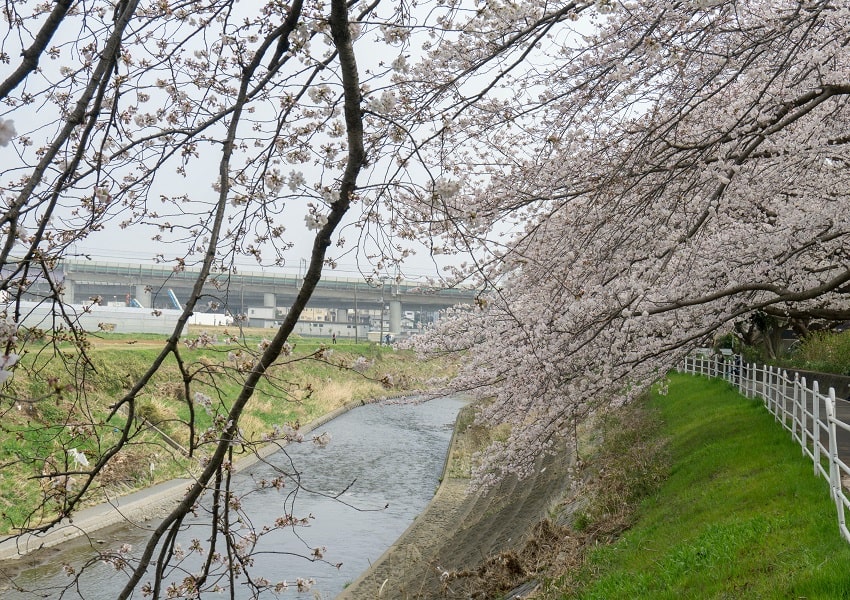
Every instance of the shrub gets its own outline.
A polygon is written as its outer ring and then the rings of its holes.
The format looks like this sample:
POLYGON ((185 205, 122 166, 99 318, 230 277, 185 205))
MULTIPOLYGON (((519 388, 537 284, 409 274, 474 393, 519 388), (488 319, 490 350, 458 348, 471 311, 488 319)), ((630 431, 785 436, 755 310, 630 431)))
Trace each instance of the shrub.
POLYGON ((838 333, 822 331, 813 333, 803 340, 795 354, 795 361, 799 367, 812 370, 843 375, 850 375, 850 331, 838 333))

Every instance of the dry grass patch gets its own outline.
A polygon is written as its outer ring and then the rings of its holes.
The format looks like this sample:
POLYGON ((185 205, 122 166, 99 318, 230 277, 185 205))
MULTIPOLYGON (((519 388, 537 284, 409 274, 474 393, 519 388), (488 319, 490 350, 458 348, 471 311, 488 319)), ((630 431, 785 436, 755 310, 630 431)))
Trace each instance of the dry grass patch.
POLYGON ((363 386, 345 381, 333 381, 319 385, 313 396, 313 407, 311 412, 316 412, 320 414, 328 413, 345 405, 354 399, 354 389, 363 386))
POLYGON ((251 414, 244 414, 239 421, 239 427, 245 439, 249 441, 259 441, 263 435, 269 433, 269 427, 259 418, 251 414))

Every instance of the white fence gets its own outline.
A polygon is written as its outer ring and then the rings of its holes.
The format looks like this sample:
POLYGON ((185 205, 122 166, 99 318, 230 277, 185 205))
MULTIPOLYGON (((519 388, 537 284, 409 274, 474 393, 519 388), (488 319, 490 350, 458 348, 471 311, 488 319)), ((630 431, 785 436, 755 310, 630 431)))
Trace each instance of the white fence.
POLYGON ((849 458, 847 452, 850 442, 850 405, 843 400, 836 400, 835 388, 830 388, 826 394, 820 393, 818 381, 812 381, 808 388, 805 377, 789 377, 786 371, 772 366, 743 363, 740 356, 695 355, 687 358, 679 368, 680 372, 726 379, 748 398, 759 397, 774 416, 799 444, 803 453, 813 461, 815 475, 823 476, 829 483, 831 496, 836 504, 840 533, 850 543, 850 531, 847 526, 847 514, 850 509, 850 502, 842 483, 850 483, 850 468, 845 461, 849 458), (839 451, 840 444, 844 451, 843 460, 839 451))

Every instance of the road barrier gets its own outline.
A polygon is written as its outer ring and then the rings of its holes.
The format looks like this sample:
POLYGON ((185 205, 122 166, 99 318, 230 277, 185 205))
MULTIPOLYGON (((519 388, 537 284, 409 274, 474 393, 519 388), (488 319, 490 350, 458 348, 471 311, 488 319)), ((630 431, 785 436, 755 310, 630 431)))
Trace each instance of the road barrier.
POLYGON ((791 378, 785 370, 771 366, 743 362, 741 355, 724 354, 720 355, 700 352, 685 359, 677 371, 686 373, 724 379, 737 388, 741 394, 749 398, 760 397, 764 402, 765 406, 800 445, 803 453, 813 461, 815 475, 824 477, 829 483, 831 496, 836 506, 840 534, 850 544, 850 531, 847 526, 847 516, 850 506, 845 485, 850 486, 850 468, 839 455, 839 441, 847 442, 850 437, 850 424, 838 416, 837 411, 846 401, 836 398, 835 388, 830 387, 826 394, 820 393, 818 381, 813 380, 809 388, 805 378, 796 373, 791 378))

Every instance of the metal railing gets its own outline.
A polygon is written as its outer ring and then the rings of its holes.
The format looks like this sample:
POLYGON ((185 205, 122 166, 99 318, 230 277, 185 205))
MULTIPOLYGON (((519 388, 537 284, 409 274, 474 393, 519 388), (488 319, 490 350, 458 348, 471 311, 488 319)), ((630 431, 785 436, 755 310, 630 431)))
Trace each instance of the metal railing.
POLYGON ((840 534, 850 544, 850 531, 847 526, 847 515, 850 510, 850 500, 842 483, 850 483, 850 468, 845 461, 848 457, 846 451, 850 446, 850 406, 844 400, 836 399, 835 389, 830 387, 826 394, 821 394, 817 380, 808 385, 805 378, 796 373, 791 378, 785 370, 776 367, 744 362, 739 355, 720 355, 698 354, 687 358, 677 370, 686 373, 724 379, 736 387, 741 394, 749 398, 761 398, 767 408, 800 446, 804 455, 812 459, 815 475, 824 477, 829 483, 831 496, 836 506, 840 534), (844 459, 840 456, 839 446, 845 448, 844 459))

